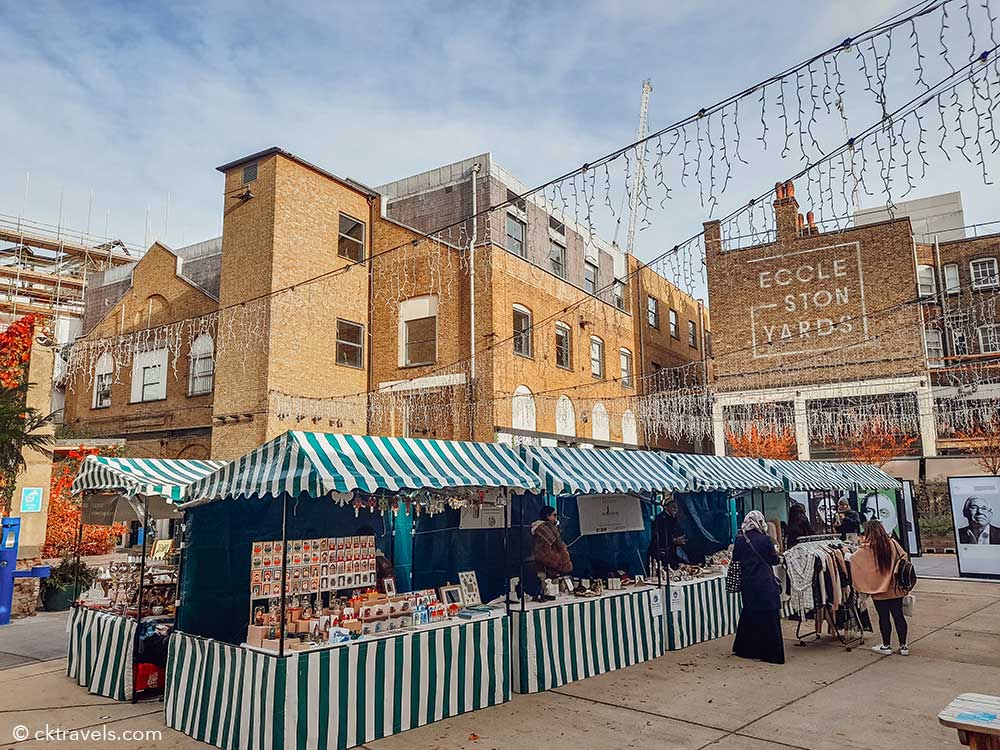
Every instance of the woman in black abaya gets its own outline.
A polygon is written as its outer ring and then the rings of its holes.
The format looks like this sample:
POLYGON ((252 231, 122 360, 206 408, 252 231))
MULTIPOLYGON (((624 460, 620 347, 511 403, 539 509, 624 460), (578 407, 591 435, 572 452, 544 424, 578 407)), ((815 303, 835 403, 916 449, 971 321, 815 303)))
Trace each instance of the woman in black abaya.
POLYGON ((780 618, 780 588, 771 568, 779 562, 773 543, 766 532, 766 522, 762 512, 754 510, 747 514, 734 545, 733 560, 739 562, 742 582, 742 608, 733 649, 734 654, 743 658, 761 660, 782 665, 785 661, 780 618))

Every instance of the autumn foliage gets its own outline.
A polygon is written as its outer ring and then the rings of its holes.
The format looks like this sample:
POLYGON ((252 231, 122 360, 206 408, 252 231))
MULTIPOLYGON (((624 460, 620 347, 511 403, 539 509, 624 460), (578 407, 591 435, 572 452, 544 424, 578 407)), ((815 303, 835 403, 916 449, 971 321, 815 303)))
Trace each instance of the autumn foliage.
POLYGON ((795 459, 797 455, 797 445, 795 433, 791 428, 784 428, 780 430, 760 430, 755 424, 751 424, 750 428, 739 433, 726 429, 726 439, 734 456, 773 459, 795 459))
POLYGON ((966 442, 965 452, 975 457, 978 465, 989 474, 995 476, 1000 475, 1000 421, 992 420, 987 424, 963 431, 956 432, 955 437, 966 442))
MULTIPOLYGON (((70 492, 71 485, 83 461, 90 455, 109 455, 108 451, 82 448, 69 452, 68 459, 53 465, 45 542, 41 556, 48 558, 75 556, 81 515, 81 506, 79 497, 74 498, 70 492)), ((127 529, 122 523, 111 526, 84 525, 80 551, 80 555, 102 555, 112 552, 118 539, 127 529)))
POLYGON ((918 445, 918 437, 906 434, 896 428, 879 425, 859 427, 857 434, 838 447, 838 452, 855 462, 869 464, 879 467, 896 458, 911 454, 918 445))
POLYGON ((0 388, 15 389, 23 385, 24 377, 30 357, 35 321, 34 316, 29 315, 15 321, 4 331, 0 333, 0 388))

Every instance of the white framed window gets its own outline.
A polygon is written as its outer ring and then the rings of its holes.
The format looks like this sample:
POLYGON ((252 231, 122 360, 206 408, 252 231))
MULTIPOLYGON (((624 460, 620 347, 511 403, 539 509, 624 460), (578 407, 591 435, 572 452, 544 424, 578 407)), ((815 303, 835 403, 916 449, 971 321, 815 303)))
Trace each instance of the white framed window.
POLYGON ((506 249, 510 252, 522 258, 527 258, 527 253, 525 240, 526 230, 526 223, 509 212, 506 217, 506 249))
POLYGON ((112 385, 114 370, 114 363, 111 354, 106 352, 99 357, 95 367, 94 380, 94 388, 92 398, 92 408, 98 409, 110 407, 112 403, 112 385))
POLYGON ((338 256, 361 263, 365 257, 365 224, 361 221, 342 213, 339 217, 338 256))
POLYGON ((437 332, 438 295, 425 295, 401 301, 399 308, 399 367, 433 364, 436 360, 437 350, 436 346, 437 332))
POLYGON ((551 215, 549 217, 549 226, 550 230, 558 235, 565 237, 565 227, 564 222, 551 215))
POLYGON ((943 269, 945 290, 946 294, 955 294, 959 292, 961 287, 959 265, 954 263, 944 265, 943 269))
POLYGON ((557 276, 561 278, 566 278, 566 248, 558 242, 550 240, 550 248, 549 257, 551 270, 557 276))
POLYGON ((614 304, 618 309, 623 311, 626 309, 625 300, 625 283, 618 279, 615 279, 612 288, 612 292, 614 304))
POLYGON ((969 353, 967 337, 965 331, 958 329, 951 329, 950 333, 952 352, 953 356, 967 356, 969 353))
POLYGON ((257 179, 258 175, 258 161, 244 166, 242 174, 242 183, 245 185, 257 179))
POLYGON ((691 348, 698 349, 697 330, 697 325, 695 321, 689 320, 688 323, 688 343, 691 348))
POLYGON ((363 367, 364 337, 364 326, 354 322, 338 319, 336 323, 336 364, 359 369, 363 367))
POLYGON ((569 326, 561 322, 557 322, 555 326, 555 355, 556 365, 561 368, 568 370, 572 368, 572 354, 571 331, 569 326))
POLYGON ((976 330, 979 344, 979 349, 981 353, 1000 353, 1000 325, 996 324, 979 326, 976 330))
POLYGON ((942 330, 929 328, 925 330, 925 349, 928 367, 942 367, 944 364, 943 359, 945 355, 942 330))
POLYGON ((204 395, 212 392, 214 385, 214 342, 209 334, 201 334, 193 341, 189 354, 189 373, 188 396, 204 395))
POLYGON ((660 324, 659 300, 651 296, 647 296, 647 321, 648 325, 659 330, 660 324))
POLYGON ((166 398, 166 375, 168 360, 168 349, 159 349, 138 353, 133 358, 133 367, 131 389, 131 403, 137 403, 161 400, 166 398))
POLYGON ((984 258, 974 260, 970 262, 970 272, 973 289, 993 288, 1000 285, 1000 278, 998 278, 998 264, 996 258, 984 258))
POLYGON ((514 353, 529 358, 533 356, 532 315, 529 309, 516 303, 513 307, 513 343, 514 353))
POLYGON ((592 336, 590 340, 590 351, 591 373, 594 378, 604 378, 604 343, 601 338, 592 336))
POLYGON ((593 295, 596 294, 598 286, 598 266, 588 261, 584 263, 584 290, 593 295))
POLYGON ((671 337, 679 340, 679 317, 677 311, 673 309, 669 309, 669 332, 671 337))
POLYGON ((936 293, 936 279, 934 269, 931 265, 917 265, 918 293, 920 297, 933 297, 936 293))
POLYGON ((620 348, 621 383, 623 387, 632 388, 634 385, 632 374, 632 354, 630 350, 626 348, 620 348))

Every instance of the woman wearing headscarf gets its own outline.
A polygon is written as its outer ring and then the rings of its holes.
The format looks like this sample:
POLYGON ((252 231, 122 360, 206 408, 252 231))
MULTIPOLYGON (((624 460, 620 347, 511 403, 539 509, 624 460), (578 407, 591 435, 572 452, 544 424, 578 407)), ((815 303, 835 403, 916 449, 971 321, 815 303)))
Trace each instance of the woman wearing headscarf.
POLYGON ((781 665, 785 662, 780 617, 780 589, 772 569, 779 561, 774 545, 767 533, 766 520, 761 512, 754 510, 747 514, 742 524, 741 531, 734 544, 733 561, 740 563, 742 586, 742 608, 733 648, 734 655, 781 665))

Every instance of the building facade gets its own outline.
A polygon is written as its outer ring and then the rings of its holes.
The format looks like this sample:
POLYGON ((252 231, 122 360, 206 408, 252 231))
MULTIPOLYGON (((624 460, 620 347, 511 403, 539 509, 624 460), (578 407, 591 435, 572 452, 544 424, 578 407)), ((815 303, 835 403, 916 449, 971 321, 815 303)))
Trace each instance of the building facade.
POLYGON ((612 245, 596 239, 541 198, 514 200, 528 189, 485 154, 373 189, 337 176, 279 149, 270 149, 218 167, 225 177, 222 238, 175 251, 158 244, 126 271, 114 269, 87 290, 84 332, 65 407, 69 429, 93 437, 124 436, 129 454, 232 459, 288 429, 591 446, 669 445, 641 425, 636 402, 655 384, 654 368, 705 365, 708 321, 706 308, 612 245), (662 318, 649 314, 651 299, 662 308, 662 318))

